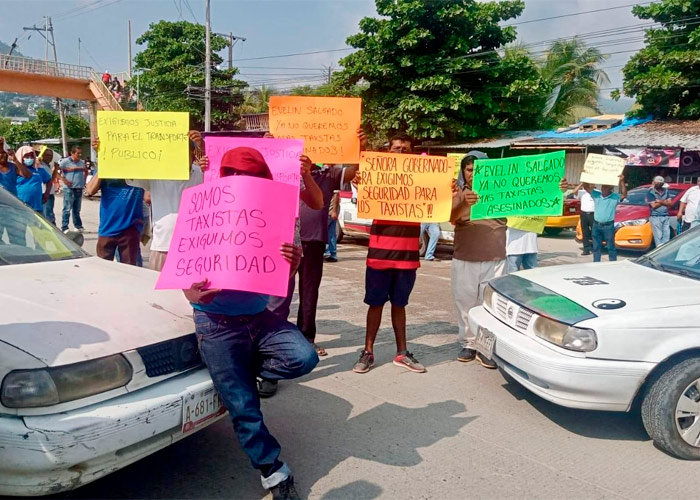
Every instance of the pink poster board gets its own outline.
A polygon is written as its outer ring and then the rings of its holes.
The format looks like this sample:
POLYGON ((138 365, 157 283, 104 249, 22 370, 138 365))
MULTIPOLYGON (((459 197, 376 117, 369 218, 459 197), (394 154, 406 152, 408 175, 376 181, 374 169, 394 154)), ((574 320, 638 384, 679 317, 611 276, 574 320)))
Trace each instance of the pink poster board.
POLYGON ((177 221, 167 258, 156 286, 157 289, 186 289, 196 282, 209 279, 211 288, 245 291, 282 296, 287 294, 290 266, 279 253, 282 243, 293 241, 295 218, 293 207, 298 205, 298 186, 245 176, 233 176, 219 179, 186 189, 182 195, 177 221))
POLYGON ((295 139, 251 138, 243 138, 208 136, 205 140, 205 153, 209 160, 209 167, 205 175, 205 183, 219 178, 221 159, 225 152, 236 147, 250 147, 258 150, 264 158, 273 176, 273 180, 287 184, 294 185, 298 188, 300 184, 300 165, 299 158, 303 153, 303 141, 295 139))

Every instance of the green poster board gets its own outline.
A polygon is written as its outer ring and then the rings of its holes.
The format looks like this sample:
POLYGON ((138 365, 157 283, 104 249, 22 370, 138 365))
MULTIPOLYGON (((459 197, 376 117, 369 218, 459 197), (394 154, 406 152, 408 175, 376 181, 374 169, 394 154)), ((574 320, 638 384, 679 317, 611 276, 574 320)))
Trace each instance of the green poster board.
POLYGON ((471 220, 498 218, 512 216, 554 216, 561 215, 563 208, 563 195, 559 186, 565 172, 565 151, 551 153, 498 159, 476 160, 474 166, 473 190, 479 195, 479 200, 471 209, 471 220))

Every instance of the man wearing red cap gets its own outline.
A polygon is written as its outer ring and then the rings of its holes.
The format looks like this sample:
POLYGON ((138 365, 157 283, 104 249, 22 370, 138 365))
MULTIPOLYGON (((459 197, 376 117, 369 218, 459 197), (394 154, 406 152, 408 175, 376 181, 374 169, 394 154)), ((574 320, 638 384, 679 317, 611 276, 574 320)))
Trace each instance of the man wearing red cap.
MULTIPOLYGON (((288 466, 280 460, 281 447, 264 424, 256 382, 258 376, 268 380, 292 379, 308 373, 318 364, 318 356, 296 326, 267 310, 269 295, 233 290, 208 289, 208 281, 204 279, 183 292, 194 308, 194 317, 201 355, 210 373, 217 391, 228 409, 237 437, 253 466, 261 472, 262 485, 272 491, 273 498, 288 499, 298 498, 292 474, 288 466)), ((226 152, 222 157, 220 169, 221 176, 252 176, 272 180, 272 175, 262 155, 256 149, 241 147, 226 152)), ((280 251, 289 262, 293 273, 301 257, 301 248, 285 242, 280 251)), ((294 207, 279 207, 284 210, 294 207)))

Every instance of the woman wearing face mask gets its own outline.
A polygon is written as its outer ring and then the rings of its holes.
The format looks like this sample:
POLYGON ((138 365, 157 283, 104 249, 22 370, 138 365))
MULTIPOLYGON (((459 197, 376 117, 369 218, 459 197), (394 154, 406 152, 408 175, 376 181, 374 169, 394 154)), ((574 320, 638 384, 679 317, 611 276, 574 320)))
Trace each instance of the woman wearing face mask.
POLYGON ((20 176, 27 178, 31 177, 31 172, 22 164, 16 164, 12 162, 13 158, 8 152, 4 150, 4 138, 0 137, 0 185, 12 194, 17 196, 17 180, 20 176))
POLYGON ((38 212, 43 213, 43 185, 50 182, 51 176, 47 171, 43 169, 36 159, 36 154, 30 146, 22 146, 17 150, 16 155, 17 160, 23 164, 32 175, 28 178, 20 177, 17 181, 17 195, 20 200, 38 212))

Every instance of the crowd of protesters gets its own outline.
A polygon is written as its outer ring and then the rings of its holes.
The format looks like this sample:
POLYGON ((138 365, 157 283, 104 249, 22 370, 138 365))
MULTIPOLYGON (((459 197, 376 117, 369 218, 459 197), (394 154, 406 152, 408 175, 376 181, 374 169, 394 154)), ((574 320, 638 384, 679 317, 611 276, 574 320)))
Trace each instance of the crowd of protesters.
MULTIPOLYGON (((282 245, 280 253, 291 265, 286 297, 272 297, 258 293, 213 289, 206 278, 183 291, 192 308, 200 352, 215 385, 230 414, 236 435, 254 467, 260 471, 263 486, 273 491, 274 498, 297 498, 291 468, 280 459, 281 447, 264 424, 259 398, 274 396, 279 380, 295 378, 310 372, 327 351, 316 343, 316 318, 324 262, 337 262, 336 230, 339 213, 339 189, 349 181, 358 187, 357 165, 318 165, 305 156, 300 156, 300 207, 293 240, 282 245), (288 320, 298 273, 299 305, 295 325, 288 320)), ((76 231, 84 231, 80 215, 83 190, 89 197, 101 191, 97 255, 106 260, 118 259, 124 264, 141 265, 141 244, 150 239, 149 267, 157 272, 163 268, 174 232, 182 191, 203 182, 209 164, 200 132, 189 131, 189 178, 181 181, 167 180, 135 181, 101 179, 98 167, 91 179, 80 147, 72 147, 69 156, 57 162, 53 151, 22 146, 15 152, 7 152, 4 142, 0 144, 0 184, 54 224, 54 197, 60 179, 64 202, 60 229, 68 232, 71 215, 76 231)), ((488 157, 482 151, 471 151, 461 160, 457 180, 453 181, 451 221, 454 225, 454 250, 451 266, 452 294, 457 313, 459 351, 456 358, 462 362, 475 361, 492 370, 497 365, 475 351, 475 334, 468 325, 468 311, 482 302, 486 284, 504 273, 537 267, 537 233, 507 226, 506 219, 471 220, 471 207, 479 200, 472 188, 475 161, 488 157)), ((417 278, 420 239, 429 234, 425 261, 436 260, 435 252, 440 234, 439 225, 377 220, 372 221, 365 273, 366 326, 364 347, 351 370, 365 374, 375 365, 374 348, 385 306, 388 302, 397 349, 392 364, 418 374, 427 370, 408 349, 406 332, 408 303, 417 278)), ((603 243, 608 245, 610 260, 615 260, 614 217, 616 206, 626 195, 624 178, 620 176, 620 194, 609 185, 598 190, 584 183, 574 189, 580 200, 584 255, 592 253, 594 261, 600 261, 603 243)), ((239 147, 226 151, 217 167, 221 177, 236 175, 273 179, 263 156, 255 148, 239 147)), ((668 238, 668 208, 671 202, 663 177, 657 177, 647 195, 657 245, 668 238)), ((689 227, 696 223, 700 194, 700 182, 683 196, 678 218, 689 227)), ((415 148, 411 137, 397 134, 388 141, 390 153, 412 154, 415 148)), ((362 147, 367 147, 363 131, 357 130, 362 147)), ((568 183, 562 178, 560 188, 565 192, 568 183)), ((99 155, 99 138, 92 145, 99 155)))

